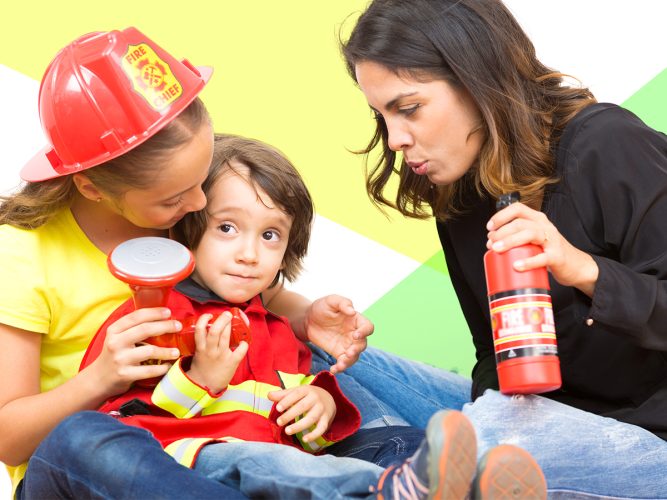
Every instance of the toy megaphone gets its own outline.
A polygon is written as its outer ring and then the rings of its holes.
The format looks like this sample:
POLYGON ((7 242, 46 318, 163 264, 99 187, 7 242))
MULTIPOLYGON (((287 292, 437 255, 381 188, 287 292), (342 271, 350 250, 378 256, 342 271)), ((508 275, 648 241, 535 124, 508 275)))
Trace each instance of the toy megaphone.
MULTIPOLYGON (((135 308, 162 307, 167 305, 170 292, 176 284, 189 276, 194 269, 195 262, 191 251, 178 242, 166 238, 156 237, 142 237, 125 241, 117 246, 108 256, 107 263, 111 273, 120 280, 128 284, 133 294, 135 308)), ((195 352, 194 333, 194 326, 198 317, 190 316, 178 319, 184 327, 180 331, 147 338, 145 342, 161 347, 177 347, 183 356, 191 355, 195 352)), ((242 312, 236 307, 231 308, 232 317, 230 347, 235 349, 242 339, 250 344, 251 337, 249 328, 242 312)))

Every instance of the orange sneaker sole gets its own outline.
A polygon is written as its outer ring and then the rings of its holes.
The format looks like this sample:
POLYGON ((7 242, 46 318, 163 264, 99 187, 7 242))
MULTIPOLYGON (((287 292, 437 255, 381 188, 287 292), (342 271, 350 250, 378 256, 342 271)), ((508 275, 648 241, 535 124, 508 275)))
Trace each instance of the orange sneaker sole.
POLYGON ((475 482, 475 498, 483 500, 514 500, 518 499, 539 500, 547 500, 546 480, 538 464, 528 452, 516 446, 504 444, 494 448, 485 455, 482 468, 475 482))
POLYGON ((427 434, 431 451, 430 455, 440 457, 437 461, 429 462, 429 479, 431 487, 430 499, 441 500, 462 500, 468 497, 475 472, 477 448, 474 429, 469 419, 459 411, 446 411, 445 417, 432 419, 427 428, 427 434))

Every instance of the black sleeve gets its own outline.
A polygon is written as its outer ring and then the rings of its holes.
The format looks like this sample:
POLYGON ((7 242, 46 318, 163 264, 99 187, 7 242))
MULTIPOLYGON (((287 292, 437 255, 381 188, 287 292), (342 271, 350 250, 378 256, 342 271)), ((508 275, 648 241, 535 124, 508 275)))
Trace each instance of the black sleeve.
POLYGON ((492 333, 490 325, 485 314, 463 276, 461 268, 450 240, 447 230, 443 224, 437 223, 438 231, 445 256, 450 277, 458 298, 460 306, 472 335, 477 361, 472 372, 472 382, 471 397, 473 401, 483 394, 484 390, 490 388, 498 390, 499 386, 497 375, 492 333))
POLYGON ((599 273, 589 313, 591 319, 604 325, 609 331, 626 337, 646 348, 667 351, 667 136, 649 128, 631 113, 620 108, 611 108, 597 114, 583 123, 566 152, 568 168, 566 177, 573 205, 590 237, 601 250, 594 258, 599 267, 599 273))

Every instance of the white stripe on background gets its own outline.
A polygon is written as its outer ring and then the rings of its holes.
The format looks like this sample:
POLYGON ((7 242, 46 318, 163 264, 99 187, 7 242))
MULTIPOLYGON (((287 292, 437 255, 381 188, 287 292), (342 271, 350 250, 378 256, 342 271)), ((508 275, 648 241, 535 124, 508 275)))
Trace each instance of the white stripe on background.
POLYGON ((421 265, 421 263, 372 240, 333 221, 317 214, 313 230, 308 254, 305 260, 303 273, 295 283, 287 284, 287 288, 298 292, 311 299, 334 293, 350 298, 356 309, 363 312, 375 302, 421 265))
POLYGON ((0 64, 0 153, 2 157, 0 163, 0 192, 4 192, 15 187, 19 184, 18 172, 23 164, 46 143, 39 120, 37 102, 39 86, 38 82, 12 69, 0 64))

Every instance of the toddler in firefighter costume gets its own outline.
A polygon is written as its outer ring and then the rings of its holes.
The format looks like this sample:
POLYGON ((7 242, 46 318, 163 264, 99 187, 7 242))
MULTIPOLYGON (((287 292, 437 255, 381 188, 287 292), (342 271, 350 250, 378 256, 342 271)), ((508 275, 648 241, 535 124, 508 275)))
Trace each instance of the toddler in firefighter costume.
MULTIPOLYGON (((178 284, 166 304, 175 319, 197 317, 194 356, 180 357, 156 387, 144 383, 109 401, 99 409, 103 412, 120 415, 125 423, 148 429, 182 465, 191 466, 201 448, 209 441, 236 440, 274 442, 302 446, 305 450, 315 452, 352 434, 361 425, 359 412, 340 391, 333 375, 329 371, 310 376, 310 351, 294 334, 286 320, 267 311, 259 295, 283 277, 294 280, 307 249, 314 207, 307 189, 288 160, 259 142, 220 135, 215 140, 213 164, 203 187, 208 199, 207 209, 186 215, 174 228, 174 235, 193 251, 196 267, 193 275, 178 284), (231 307, 240 307, 249 323, 252 342, 243 341, 235 348, 230 346, 231 307), (284 424, 301 415, 302 419, 285 428, 284 424), (312 423, 314 430, 305 432, 312 423), (299 416, 292 409, 299 407, 299 416)), ((130 299, 116 310, 101 328, 84 357, 82 369, 95 359, 93 354, 106 335, 107 327, 123 316, 135 310, 134 300, 130 299)))
MULTIPOLYGON (((314 209, 307 189, 295 168, 280 152, 258 141, 230 135, 216 135, 212 167, 203 187, 208 200, 207 209, 186 215, 174 228, 173 236, 192 250, 196 264, 194 274, 178 284, 166 303, 175 319, 197 317, 194 355, 180 357, 161 380, 138 386, 106 402, 99 410, 116 416, 127 424, 148 429, 170 455, 185 466, 194 467, 201 452, 205 455, 213 443, 225 443, 215 449, 232 459, 234 471, 216 466, 213 476, 252 497, 270 494, 290 499, 302 495, 329 497, 334 488, 345 497, 373 493, 382 469, 353 459, 309 456, 286 448, 276 451, 285 455, 283 470, 259 469, 264 478, 258 482, 256 460, 249 460, 264 452, 252 442, 279 443, 317 454, 358 430, 361 415, 341 391, 329 370, 310 375, 311 351, 297 339, 284 318, 272 314, 263 306, 260 294, 282 277, 291 281, 297 276, 307 249, 314 209), (251 343, 242 340, 236 348, 230 347, 231 308, 241 308, 249 321, 251 343), (305 469, 312 473, 303 478, 305 469)), ((461 431, 461 444, 473 434, 468 422, 457 411, 437 415, 430 432, 433 441, 400 467, 390 467, 381 480, 381 493, 388 498, 411 493, 402 480, 405 474, 418 474, 423 491, 413 491, 423 497, 429 492, 428 463, 438 463, 440 454, 449 452, 437 427, 446 419, 461 431)), ((130 299, 110 316, 94 339, 82 362, 82 369, 94 360, 110 326, 136 308, 130 299)), ((422 433, 409 427, 383 427, 373 437, 385 442, 401 438, 401 431, 422 433)), ((445 484, 433 472, 432 492, 445 484)), ((474 448, 460 452, 474 462, 474 448)), ((269 463, 276 450, 263 454, 269 463)))

